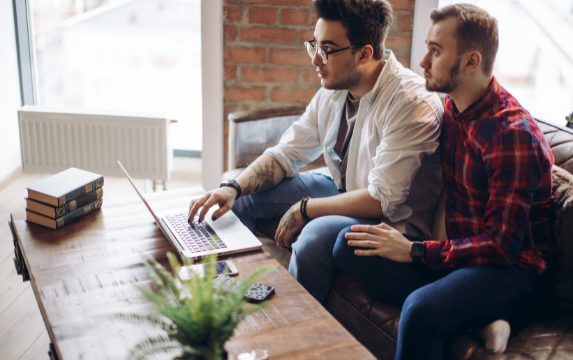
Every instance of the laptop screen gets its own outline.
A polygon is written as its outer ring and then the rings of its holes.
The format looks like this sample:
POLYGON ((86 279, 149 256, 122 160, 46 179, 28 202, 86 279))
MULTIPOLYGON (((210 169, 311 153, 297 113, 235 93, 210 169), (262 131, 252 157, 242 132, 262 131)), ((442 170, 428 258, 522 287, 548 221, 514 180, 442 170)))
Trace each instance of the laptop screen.
POLYGON ((158 224, 159 224, 159 220, 150 206, 139 191, 133 182, 131 178, 125 169, 122 165, 120 161, 118 159, 118 163, 120 167, 137 193, 142 200, 145 204, 155 219, 158 224))

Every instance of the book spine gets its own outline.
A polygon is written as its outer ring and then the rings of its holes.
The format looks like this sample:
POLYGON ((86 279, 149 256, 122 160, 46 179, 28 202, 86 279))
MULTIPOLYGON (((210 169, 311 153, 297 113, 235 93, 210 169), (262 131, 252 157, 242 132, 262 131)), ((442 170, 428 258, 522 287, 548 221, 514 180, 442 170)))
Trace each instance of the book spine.
POLYGON ((64 205, 59 207, 55 208, 55 213, 56 219, 61 217, 78 209, 103 197, 103 188, 99 188, 86 194, 86 195, 70 201, 64 205))
POLYGON ((86 215, 94 210, 101 208, 103 199, 99 199, 95 201, 76 210, 71 212, 68 214, 56 220, 56 230, 86 215))
POLYGON ((102 176, 100 178, 79 188, 72 191, 58 198, 58 206, 62 206, 69 202, 69 201, 77 199, 96 189, 101 188, 104 184, 104 180, 102 176))

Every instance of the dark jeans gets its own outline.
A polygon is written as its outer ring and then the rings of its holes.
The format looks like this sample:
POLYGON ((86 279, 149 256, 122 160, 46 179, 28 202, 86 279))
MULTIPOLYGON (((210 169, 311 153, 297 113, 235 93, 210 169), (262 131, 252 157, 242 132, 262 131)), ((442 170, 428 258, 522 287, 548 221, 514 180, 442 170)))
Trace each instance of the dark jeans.
POLYGON ((431 270, 422 264, 400 263, 376 256, 364 257, 354 255, 355 247, 350 247, 343 235, 352 229, 348 227, 340 232, 334 247, 334 256, 336 263, 374 298, 402 306, 395 359, 429 359, 443 360, 443 339, 453 333, 486 325, 498 319, 512 320, 530 300, 533 288, 540 276, 517 266, 512 266, 507 268, 490 266, 461 268, 452 270, 431 270))

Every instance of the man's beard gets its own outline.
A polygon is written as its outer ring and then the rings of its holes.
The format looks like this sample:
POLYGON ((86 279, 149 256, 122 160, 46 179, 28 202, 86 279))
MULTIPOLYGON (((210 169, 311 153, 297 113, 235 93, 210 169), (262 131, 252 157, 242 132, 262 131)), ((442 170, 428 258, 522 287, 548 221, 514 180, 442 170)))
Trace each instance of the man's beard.
POLYGON ((456 59, 456 61, 449 71, 447 78, 443 80, 437 80, 434 84, 430 85, 428 80, 426 80, 426 90, 431 91, 445 93, 450 93, 455 90, 458 86, 460 81, 459 69, 461 62, 461 56, 456 59))
POLYGON ((357 66, 355 64, 348 67, 352 66, 352 67, 344 78, 338 80, 334 80, 334 82, 325 86, 326 89, 335 90, 347 90, 355 86, 360 80, 361 76, 357 70, 357 66))

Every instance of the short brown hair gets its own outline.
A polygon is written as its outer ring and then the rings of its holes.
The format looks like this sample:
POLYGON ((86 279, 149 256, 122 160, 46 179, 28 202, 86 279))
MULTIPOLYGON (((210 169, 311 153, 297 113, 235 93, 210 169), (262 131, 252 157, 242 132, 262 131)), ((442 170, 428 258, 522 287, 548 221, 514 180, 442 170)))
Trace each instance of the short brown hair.
POLYGON ((384 43, 393 19, 392 8, 388 1, 384 0, 313 0, 313 5, 315 16, 324 20, 337 21, 341 21, 345 29, 347 37, 352 45, 371 45, 373 48, 373 57, 376 61, 382 59, 384 52, 384 43))
POLYGON ((497 20, 486 11, 477 6, 470 4, 456 4, 437 9, 433 9, 430 14, 431 24, 450 18, 456 18, 458 22, 458 26, 455 35, 458 53, 460 55, 470 50, 477 50, 482 54, 483 69, 484 74, 491 75, 498 47, 498 31, 497 20))

